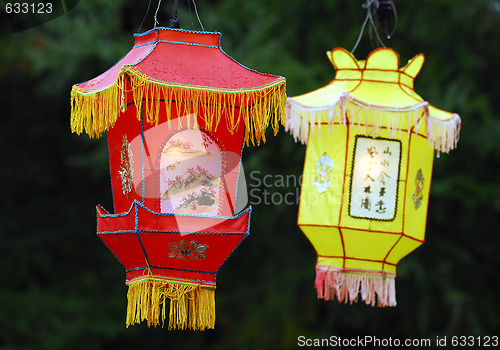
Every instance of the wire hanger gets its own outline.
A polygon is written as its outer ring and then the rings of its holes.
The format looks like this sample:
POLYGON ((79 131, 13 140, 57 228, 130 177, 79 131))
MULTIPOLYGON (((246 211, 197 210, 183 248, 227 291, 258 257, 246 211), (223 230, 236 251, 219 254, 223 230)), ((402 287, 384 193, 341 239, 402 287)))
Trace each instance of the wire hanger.
MULTIPOLYGON (((173 17, 169 21, 169 28, 180 28, 180 23, 178 11, 178 0, 174 0, 174 6, 173 17)), ((205 30, 198 13, 196 4, 195 0, 187 0, 190 14, 191 12, 190 1, 192 1, 194 8, 195 13, 203 32, 205 30)), ((158 20, 158 12, 160 8, 161 4, 161 0, 159 0, 154 16, 154 29, 161 25, 158 20)), ((148 5, 145 16, 142 20, 137 32, 141 32, 140 31, 149 12, 151 5, 152 0, 149 0, 148 5)), ((194 30, 194 23, 191 16, 191 21, 194 30)))
POLYGON ((387 38, 390 39, 396 30, 397 22, 397 14, 395 6, 392 0, 366 0, 366 2, 361 6, 367 10, 365 19, 362 25, 360 33, 351 53, 354 53, 363 35, 367 23, 369 22, 371 31, 375 33, 378 47, 385 47, 385 46, 379 35, 379 28, 381 28, 387 38), (392 29, 389 33, 388 24, 392 16, 394 16, 394 24, 392 29))

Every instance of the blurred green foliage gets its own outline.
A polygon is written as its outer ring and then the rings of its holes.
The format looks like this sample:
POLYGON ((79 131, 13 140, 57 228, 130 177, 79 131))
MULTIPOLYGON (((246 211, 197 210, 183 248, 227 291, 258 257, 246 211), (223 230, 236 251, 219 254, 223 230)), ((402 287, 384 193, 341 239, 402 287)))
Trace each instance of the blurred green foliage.
MULTIPOLYGON (((416 91, 435 106, 461 114, 463 125, 458 149, 435 160, 426 243, 399 263, 397 280, 398 306, 386 310, 360 304, 351 306, 317 299, 313 285, 316 253, 296 225, 297 205, 254 205, 251 234, 218 273, 216 330, 203 332, 175 331, 138 325, 125 329, 126 293, 123 268, 95 235, 95 204, 112 209, 105 138, 97 140, 69 133, 69 94, 72 84, 93 78, 111 66, 129 50, 149 4, 145 1, 107 2, 88 0, 80 2, 67 14, 25 31, 11 32, 5 16, 1 17, 0 60, 2 124, 0 141, 5 161, 0 173, 3 189, 0 231, 0 266, 3 276, 0 286, 0 349, 148 349, 152 348, 217 349, 289 349, 297 347, 297 337, 324 338, 333 335, 344 337, 371 335, 388 338, 431 338, 456 335, 500 335, 500 307, 497 301, 500 289, 500 91, 498 65, 500 58, 500 3, 495 0, 448 0, 396 1, 399 18, 396 34, 384 43, 400 52, 402 65, 416 54, 424 51, 427 60, 416 82, 416 91)), ((205 30, 222 32, 222 49, 232 57, 251 69, 286 76, 289 97, 326 85, 335 74, 324 52, 338 46, 352 49, 364 19, 362 1, 255 1, 213 0, 196 3, 205 30)), ((266 145, 244 150, 245 173, 300 176, 306 147, 298 144, 283 130, 274 138, 270 130, 266 145)), ((180 1, 181 28, 200 30, 192 2, 180 1)), ((362 59, 374 48, 366 32, 354 55, 362 59)), ((160 25, 167 26, 173 2, 163 1, 158 14, 160 25)), ((151 29, 157 3, 153 1, 141 31, 151 29)), ((272 191, 295 191, 293 184, 272 191)))

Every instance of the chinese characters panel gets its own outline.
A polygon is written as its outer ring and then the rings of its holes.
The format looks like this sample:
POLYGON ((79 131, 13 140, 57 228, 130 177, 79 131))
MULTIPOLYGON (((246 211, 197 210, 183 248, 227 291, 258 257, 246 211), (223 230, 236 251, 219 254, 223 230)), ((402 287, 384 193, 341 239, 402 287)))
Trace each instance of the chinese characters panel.
POLYGON ((349 205, 349 215, 354 217, 389 221, 394 219, 396 214, 397 196, 399 178, 401 145, 400 141, 396 140, 390 140, 377 138, 357 137, 353 162, 354 162, 351 184, 351 193, 349 205))

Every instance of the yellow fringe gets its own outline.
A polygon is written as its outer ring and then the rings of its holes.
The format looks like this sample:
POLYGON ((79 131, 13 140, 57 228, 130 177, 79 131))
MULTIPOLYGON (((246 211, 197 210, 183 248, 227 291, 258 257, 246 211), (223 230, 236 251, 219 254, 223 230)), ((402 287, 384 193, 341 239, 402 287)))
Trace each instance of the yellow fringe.
MULTIPOLYGON (((154 80, 129 66, 124 66, 120 72, 115 83, 104 90, 88 92, 75 85, 71 92, 71 131, 79 134, 84 131, 91 137, 98 137, 114 125, 120 112, 131 102, 136 106, 138 120, 143 110, 144 120, 151 124, 158 124, 159 119, 160 103, 156 102, 161 99, 172 102, 183 102, 188 114, 193 113, 197 116, 203 118, 208 131, 216 131, 225 109, 225 119, 229 132, 235 132, 243 119, 246 128, 245 135, 245 143, 260 144, 261 139, 265 143, 265 132, 270 123, 275 135, 278 131, 280 123, 284 126, 285 120, 286 86, 284 78, 276 80, 273 84, 255 90, 230 90, 169 84, 154 80), (134 101, 126 101, 126 80, 130 83, 134 101), (239 98, 239 108, 234 106, 239 98)), ((171 122, 172 115, 180 115, 181 109, 181 103, 175 103, 176 109, 174 114, 172 110, 173 103, 163 103, 167 117, 167 122, 171 122)))
POLYGON ((148 327, 152 325, 157 326, 161 323, 163 328, 165 322, 167 298, 170 299, 169 320, 168 330, 186 329, 198 330, 213 329, 215 325, 215 289, 208 288, 197 285, 176 283, 163 280, 157 280, 150 278, 130 283, 127 296, 128 301, 126 323, 126 327, 146 320, 148 327))

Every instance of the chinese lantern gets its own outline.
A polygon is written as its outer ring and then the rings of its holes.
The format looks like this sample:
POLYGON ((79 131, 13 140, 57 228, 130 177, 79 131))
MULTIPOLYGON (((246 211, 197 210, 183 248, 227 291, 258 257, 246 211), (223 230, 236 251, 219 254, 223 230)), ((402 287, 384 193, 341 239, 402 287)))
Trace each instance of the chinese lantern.
POLYGON ((201 330, 214 328, 216 275, 221 265, 249 233, 251 207, 246 208, 246 189, 241 187, 244 177, 241 166, 242 146, 265 141, 265 132, 270 123, 276 134, 280 123, 284 122, 285 81, 283 77, 259 73, 243 66, 221 51, 220 33, 164 28, 155 28, 142 34, 136 34, 134 47, 111 68, 96 78, 73 86, 71 93, 71 130, 79 134, 84 131, 92 138, 107 131, 114 214, 97 206, 97 234, 125 268, 128 291, 127 326, 146 320, 149 325, 163 324, 168 316, 170 329, 190 329, 201 330), (168 298, 170 302, 168 314, 166 308, 168 298))
POLYGON ((334 80, 324 87, 287 100, 287 127, 296 140, 307 144, 297 224, 313 245, 317 253, 315 285, 319 298, 349 302, 357 301, 359 296, 369 305, 396 306, 395 288, 396 266, 399 260, 424 243, 434 152, 448 152, 457 145, 461 122, 459 116, 433 107, 414 91, 414 81, 424 62, 424 54, 417 55, 403 67, 399 69, 399 54, 390 48, 380 48, 371 52, 366 60, 358 60, 349 52, 339 47, 326 53, 336 71, 334 80))

